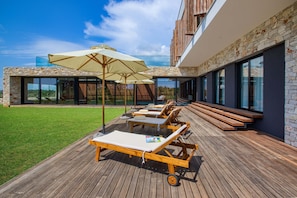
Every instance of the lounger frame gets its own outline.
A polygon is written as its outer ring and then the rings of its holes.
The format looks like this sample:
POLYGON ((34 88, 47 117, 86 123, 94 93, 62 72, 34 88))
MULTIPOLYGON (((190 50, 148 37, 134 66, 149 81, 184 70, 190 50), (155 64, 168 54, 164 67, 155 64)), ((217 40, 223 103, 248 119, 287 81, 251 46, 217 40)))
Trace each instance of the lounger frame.
POLYGON ((99 162, 101 151, 106 149, 111 150, 122 153, 127 154, 131 157, 134 156, 142 158, 145 160, 151 160, 167 164, 168 168, 169 176, 168 174, 167 180, 169 184, 175 186, 179 184, 179 178, 175 174, 176 167, 180 167, 189 168, 189 163, 195 152, 198 148, 198 144, 191 144, 185 143, 178 138, 188 130, 189 126, 188 124, 187 127, 180 133, 172 137, 164 144, 163 144, 158 148, 151 152, 145 152, 141 150, 133 149, 120 146, 112 144, 107 144, 107 143, 89 140, 89 144, 96 146, 96 151, 95 160, 99 162), (171 154, 166 148, 169 145, 173 146, 178 149, 179 149, 179 153, 176 155, 171 154), (167 156, 160 154, 161 151, 164 151, 167 155, 167 156))
POLYGON ((173 131, 173 132, 177 130, 178 128, 184 124, 189 124, 188 122, 184 122, 180 121, 177 119, 178 115, 181 110, 181 108, 176 108, 172 110, 168 117, 164 118, 144 118, 145 120, 140 120, 142 119, 137 120, 136 118, 129 119, 128 122, 128 123, 130 127, 130 132, 133 132, 134 127, 138 126, 140 125, 144 127, 145 126, 156 127, 158 131, 163 128, 169 129, 173 131), (153 121, 151 122, 146 122, 146 120, 150 120, 160 121, 160 123, 157 123, 153 121))

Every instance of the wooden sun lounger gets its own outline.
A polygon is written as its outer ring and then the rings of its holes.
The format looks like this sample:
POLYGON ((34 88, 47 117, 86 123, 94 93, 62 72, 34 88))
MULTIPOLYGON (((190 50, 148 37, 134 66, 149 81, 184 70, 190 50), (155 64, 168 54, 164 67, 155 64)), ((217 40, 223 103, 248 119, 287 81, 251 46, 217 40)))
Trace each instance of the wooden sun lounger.
POLYGON ((133 132, 134 127, 141 125, 144 126, 156 127, 158 132, 161 128, 165 128, 170 129, 173 131, 177 130, 181 125, 185 124, 185 122, 182 122, 177 119, 177 117, 179 113, 181 110, 181 108, 176 108, 171 111, 171 113, 165 118, 156 118, 141 116, 136 116, 127 120, 129 125, 130 125, 130 132, 133 132))
POLYGON ((175 168, 180 167, 189 168, 190 161, 193 156, 195 151, 198 150, 198 145, 185 143, 178 138, 187 131, 190 126, 187 124, 183 125, 177 130, 166 138, 161 138, 160 142, 154 142, 146 143, 147 136, 142 134, 137 134, 126 132, 118 131, 116 130, 112 132, 102 136, 96 137, 91 140, 89 140, 89 144, 96 146, 96 153, 95 160, 98 161, 100 160, 100 152, 104 149, 112 150, 126 154, 128 154, 130 157, 135 156, 139 157, 143 159, 143 163, 147 160, 151 160, 168 164, 168 175, 167 180, 170 185, 179 185, 179 178, 175 174, 175 168), (167 150, 165 146, 171 145, 178 148, 179 152, 177 155, 174 155, 167 150))
POLYGON ((144 116, 153 117, 165 118, 169 115, 171 111, 174 106, 174 103, 169 103, 165 105, 164 106, 161 110, 161 111, 152 110, 146 109, 142 109, 138 111, 132 113, 134 117, 135 116, 144 115, 144 116))

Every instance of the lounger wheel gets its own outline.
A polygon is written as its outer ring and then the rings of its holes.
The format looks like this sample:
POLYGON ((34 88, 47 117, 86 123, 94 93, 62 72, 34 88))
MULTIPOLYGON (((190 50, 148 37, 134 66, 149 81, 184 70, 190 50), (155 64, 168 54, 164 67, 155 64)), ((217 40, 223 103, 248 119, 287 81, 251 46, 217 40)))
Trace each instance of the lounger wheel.
POLYGON ((177 186, 179 184, 179 180, 178 176, 177 176, 174 174, 169 174, 167 178, 168 183, 173 186, 177 186))

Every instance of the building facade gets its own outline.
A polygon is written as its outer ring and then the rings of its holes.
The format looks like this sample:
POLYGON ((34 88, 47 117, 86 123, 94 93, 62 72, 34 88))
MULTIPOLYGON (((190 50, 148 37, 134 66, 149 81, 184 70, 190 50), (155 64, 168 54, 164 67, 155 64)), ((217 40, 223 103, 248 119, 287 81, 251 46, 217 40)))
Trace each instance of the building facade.
MULTIPOLYGON (((48 105, 52 104, 71 105, 75 105, 88 104, 97 105, 101 104, 102 83, 95 73, 74 70, 61 67, 6 67, 4 69, 3 88, 3 106, 6 107, 11 105, 34 104, 41 104, 48 105)), ((198 72, 196 68, 157 67, 151 67, 146 73, 154 77, 155 84, 145 85, 127 85, 127 94, 128 98, 127 105, 139 104, 158 103, 157 97, 164 94, 167 99, 176 100, 180 97, 188 97, 188 95, 195 95, 195 90, 193 86, 196 79, 193 75, 198 72)), ((124 105, 124 85, 110 81, 106 81, 105 94, 105 101, 107 105, 124 105)))
MULTIPOLYGON (((263 118, 255 122, 253 127, 280 139, 287 144, 297 147, 297 27, 297 0, 251 0, 247 1, 229 0, 183 0, 181 6, 171 42, 171 54, 170 58, 171 66, 165 67, 151 67, 146 73, 153 76, 156 83, 148 94, 148 99, 142 99, 146 102, 156 102, 158 95, 165 94, 170 99, 186 98, 192 101, 203 101, 214 104, 251 111, 263 114, 263 118)), ((8 67, 4 69, 3 89, 3 105, 6 106, 33 103, 42 104, 63 104, 70 99, 71 104, 85 103, 90 104, 100 104, 100 81, 95 74, 70 70, 58 67, 33 68, 8 67), (53 89, 55 93, 52 97, 53 89)), ((110 96, 111 104, 117 104, 122 94, 112 90, 116 90, 118 85, 113 85, 110 96)), ((130 93, 131 97, 137 93, 130 93)))
POLYGON ((218 1, 184 0, 179 15, 173 35, 171 47, 171 63, 179 68, 192 67, 197 67, 197 85, 196 100, 236 108, 263 113, 263 119, 255 121, 254 127, 282 140, 286 143, 297 147, 297 49, 297 4, 296 0, 280 1, 275 0, 269 1, 248 1, 239 3, 235 0, 218 1), (206 13, 195 13, 195 5, 203 3, 207 6, 206 13), (192 23, 202 17, 199 23, 192 23))

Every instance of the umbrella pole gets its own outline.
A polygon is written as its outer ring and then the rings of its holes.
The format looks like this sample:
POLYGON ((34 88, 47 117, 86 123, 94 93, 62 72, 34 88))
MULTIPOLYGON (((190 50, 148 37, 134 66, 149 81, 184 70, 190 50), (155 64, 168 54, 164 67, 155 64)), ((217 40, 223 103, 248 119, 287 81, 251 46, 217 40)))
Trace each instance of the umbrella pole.
MULTIPOLYGON (((102 115, 103 129, 103 133, 105 133, 105 111, 104 107, 105 103, 105 65, 106 67, 105 62, 105 60, 104 61, 104 62, 102 66, 103 66, 103 72, 102 87, 102 115)), ((105 55, 103 58, 104 59, 105 59, 105 55)))
POLYGON ((127 100, 126 96, 127 98, 126 94, 127 90, 126 89, 127 89, 126 78, 125 76, 125 93, 124 92, 125 96, 125 100, 124 98, 125 102, 124 100, 125 104, 125 115, 127 110, 126 109, 126 98, 127 100))
POLYGON ((135 82, 134 87, 134 108, 136 108, 136 104, 137 96, 136 97, 137 86, 135 82))

